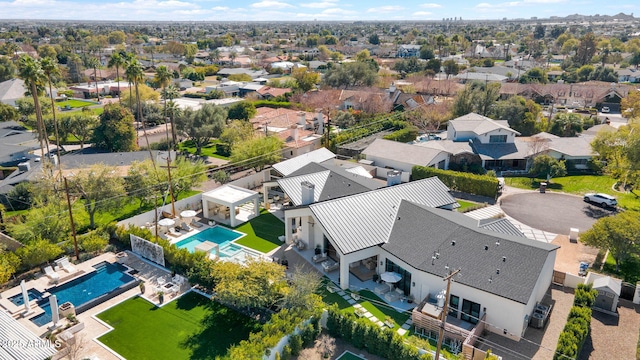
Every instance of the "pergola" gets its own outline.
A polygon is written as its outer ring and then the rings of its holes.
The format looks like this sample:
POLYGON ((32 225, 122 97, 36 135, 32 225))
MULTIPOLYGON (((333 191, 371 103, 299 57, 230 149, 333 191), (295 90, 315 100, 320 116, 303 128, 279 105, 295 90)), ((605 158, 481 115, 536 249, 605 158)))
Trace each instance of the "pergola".
POLYGON ((203 217, 208 219, 226 223, 233 227, 237 226, 241 223, 259 215, 259 204, 260 194, 255 191, 228 184, 223 186, 202 194, 203 210, 203 217), (246 217, 246 219, 239 220, 237 216, 240 212, 235 209, 240 205, 253 201, 253 212, 246 217))

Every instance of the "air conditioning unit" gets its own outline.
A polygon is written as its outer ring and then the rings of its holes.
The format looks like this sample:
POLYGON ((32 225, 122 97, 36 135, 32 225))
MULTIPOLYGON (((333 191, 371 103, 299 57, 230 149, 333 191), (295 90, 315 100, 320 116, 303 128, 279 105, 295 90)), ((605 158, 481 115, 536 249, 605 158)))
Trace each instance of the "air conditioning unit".
POLYGON ((544 315, 540 313, 536 312, 535 311, 530 319, 530 325, 535 328, 543 328, 544 326, 544 315))

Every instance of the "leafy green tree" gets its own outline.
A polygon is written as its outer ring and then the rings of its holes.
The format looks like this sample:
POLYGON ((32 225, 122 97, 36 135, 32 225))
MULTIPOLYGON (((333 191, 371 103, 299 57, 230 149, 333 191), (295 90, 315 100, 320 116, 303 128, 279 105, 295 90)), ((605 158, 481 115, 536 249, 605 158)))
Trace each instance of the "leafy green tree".
POLYGON ((9 251, 5 251, 0 248, 0 284, 6 283, 16 271, 19 267, 21 262, 19 257, 14 253, 9 251))
POLYGON ((284 269, 281 265, 271 262, 249 260, 245 265, 224 261, 218 261, 214 267, 213 276, 216 284, 215 291, 219 300, 230 303, 238 307, 251 308, 269 307, 275 304, 280 297, 286 285, 284 274, 284 269))
POLYGON ((32 268, 50 261, 58 257, 64 251, 58 245, 50 243, 49 241, 38 237, 28 242, 25 246, 17 249, 16 253, 25 267, 32 268))
POLYGON ((324 83, 329 86, 339 88, 345 88, 361 86, 372 86, 377 80, 377 73, 372 64, 368 62, 357 62, 346 63, 339 66, 333 67, 326 72, 324 79, 324 83))
POLYGON ((554 177, 557 177, 566 175, 565 161, 563 160, 560 161, 548 155, 538 155, 533 160, 533 165, 529 168, 529 173, 536 176, 546 176, 548 182, 554 177))
POLYGON ((109 44, 115 45, 118 44, 123 44, 126 40, 126 35, 123 31, 119 30, 117 30, 109 33, 107 37, 109 44))
POLYGON ((532 100, 527 100, 519 96, 515 96, 505 100, 497 101, 492 108, 492 118, 503 120, 507 120, 511 128, 519 132, 524 136, 529 136, 537 133, 539 129, 537 128, 538 122, 535 120, 541 115, 541 107, 532 100))
POLYGON ((132 151, 136 149, 136 134, 133 125, 134 118, 129 110, 117 104, 109 104, 104 107, 104 111, 99 118, 99 124, 94 131, 92 140, 96 147, 107 149, 112 152, 127 151, 132 151))
POLYGON ((84 207, 89 215, 90 228, 95 229, 95 213, 111 213, 119 209, 122 199, 125 194, 124 181, 114 167, 107 166, 103 164, 97 164, 92 166, 88 170, 82 171, 77 174, 71 179, 72 187, 84 199, 84 207))
POLYGON ((452 75, 457 75, 459 71, 459 66, 456 62, 455 60, 447 60, 442 63, 445 72, 447 76, 447 78, 452 75))
POLYGON ((266 136, 252 139, 235 144, 232 149, 231 161, 234 163, 241 163, 245 165, 253 167, 257 172, 261 171, 266 165, 277 163, 281 158, 282 141, 278 138, 273 136, 266 136))
POLYGON ((640 241, 640 213, 632 211, 625 211, 612 216, 605 217, 598 219, 592 228, 581 234, 580 241, 587 245, 596 247, 603 250, 609 250, 616 263, 616 272, 620 271, 620 265, 629 258, 631 254, 637 254, 640 241))
POLYGON ((426 45, 421 46, 421 47, 419 51, 419 55, 420 59, 428 60, 430 59, 434 59, 435 57, 434 51, 433 50, 430 46, 425 44, 426 45))
POLYGON ((210 104, 204 104, 198 111, 186 110, 176 119, 176 125, 177 129, 192 141, 196 147, 196 154, 200 155, 202 147, 206 146, 212 138, 218 137, 221 135, 226 123, 227 116, 227 112, 224 108, 210 104))
POLYGON ((381 42, 380 41, 378 34, 374 33, 375 34, 371 34, 368 39, 369 43, 373 45, 377 45, 381 42))
POLYGON ((180 114, 180 109, 174 101, 172 100, 180 96, 178 89, 173 83, 164 88, 161 94, 164 100, 165 104, 165 116, 168 116, 171 124, 171 128, 172 142, 173 148, 177 143, 177 136, 174 119, 176 115, 180 114), (167 99, 170 101, 167 103, 167 99))
POLYGON ((519 80, 520 83, 538 83, 545 84, 549 81, 546 72, 542 69, 537 67, 528 70, 523 74, 521 76, 519 80))
POLYGON ((61 118, 59 125, 59 131, 62 139, 66 139, 66 134, 72 134, 80 143, 81 149, 83 149, 85 144, 90 141, 94 134, 95 130, 100 123, 99 117, 95 115, 89 110, 85 111, 84 108, 82 111, 73 115, 61 118))
POLYGON ((554 118, 552 123, 550 125, 549 132, 552 134, 563 137, 574 137, 583 130, 583 121, 582 116, 576 113, 558 113, 554 118))
POLYGON ((6 197, 8 205, 11 210, 25 210, 31 208, 34 204, 34 187, 32 183, 28 182, 20 182, 10 190, 6 197))
POLYGON ((590 63, 597 50, 597 40, 595 35, 593 32, 589 32, 582 37, 577 47, 575 56, 573 57, 573 61, 580 66, 582 66, 590 63))
POLYGON ((68 216, 66 216, 67 207, 65 203, 58 199, 50 198, 48 203, 43 206, 37 206, 29 210, 28 217, 20 218, 16 223, 7 223, 7 229, 13 238, 24 244, 35 238, 40 238, 56 243, 67 239, 70 229, 70 221, 68 216))
POLYGON ((257 111, 254 105, 249 102, 244 101, 239 103, 235 104, 228 108, 228 119, 233 120, 243 120, 247 121, 255 116, 257 111))
POLYGON ((143 208, 144 206, 152 203, 155 199, 154 194, 161 193, 166 187, 161 187, 160 172, 149 159, 144 161, 136 161, 132 163, 128 170, 125 180, 125 189, 128 195, 139 200, 139 209, 143 208))
POLYGON ((119 70, 125 66, 126 62, 126 60, 124 56, 123 56, 118 52, 114 52, 110 57, 109 61, 107 65, 110 68, 115 68, 116 70, 116 74, 118 97, 120 100, 121 98, 120 81, 120 77, 119 70))
POLYGON ((20 115, 18 111, 13 106, 2 103, 0 103, 0 121, 17 121, 20 117, 20 115))
POLYGON ((293 309, 305 309, 311 311, 321 305, 322 301, 316 293, 320 287, 321 283, 321 278, 317 273, 304 271, 304 268, 295 268, 292 274, 289 286, 286 290, 280 305, 282 308, 293 309))
POLYGON ((352 126, 356 124, 356 120, 354 116, 351 112, 347 111, 338 111, 334 116, 332 120, 334 121, 335 125, 341 128, 347 128, 352 126))
POLYGON ((246 121, 238 120, 232 120, 228 125, 223 131, 219 138, 223 142, 227 144, 232 145, 240 141, 244 141, 253 138, 254 134, 254 130, 252 124, 246 121))
POLYGON ((498 83, 490 83, 486 84, 482 82, 472 82, 466 86, 463 90, 459 91, 458 95, 453 102, 452 109, 453 116, 462 116, 472 112, 474 112, 484 116, 489 116, 493 110, 492 108, 499 96, 500 84, 498 83))
POLYGON ((13 61, 8 57, 1 56, 0 59, 0 82, 2 82, 15 78, 17 69, 13 61))
POLYGON ((108 237, 107 237, 95 232, 88 235, 82 236, 79 240, 79 245, 85 252, 90 253, 96 253, 104 249, 108 244, 108 237))
POLYGON ((306 68, 296 68, 292 70, 292 76, 296 81, 296 87, 300 89, 301 91, 306 92, 314 88, 314 86, 320 82, 320 76, 318 73, 310 71, 306 68))

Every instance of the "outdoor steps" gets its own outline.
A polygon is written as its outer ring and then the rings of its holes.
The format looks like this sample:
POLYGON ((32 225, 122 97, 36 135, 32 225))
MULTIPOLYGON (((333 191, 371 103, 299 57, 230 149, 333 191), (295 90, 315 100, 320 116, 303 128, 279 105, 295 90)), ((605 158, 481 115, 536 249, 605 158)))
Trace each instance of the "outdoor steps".
POLYGON ((471 211, 464 213, 465 215, 477 220, 480 220, 492 218, 503 215, 504 213, 498 205, 488 206, 483 208, 471 211))

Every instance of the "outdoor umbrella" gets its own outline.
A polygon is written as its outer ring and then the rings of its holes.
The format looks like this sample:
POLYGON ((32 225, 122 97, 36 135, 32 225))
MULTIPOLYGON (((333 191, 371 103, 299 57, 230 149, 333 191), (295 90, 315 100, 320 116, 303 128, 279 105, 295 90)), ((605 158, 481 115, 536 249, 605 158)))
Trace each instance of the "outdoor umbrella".
POLYGON ((394 283, 396 283, 402 279, 401 275, 395 272, 385 272, 380 275, 380 278, 384 281, 392 288, 394 283))
POLYGON ((181 212, 180 215, 183 218, 191 218, 196 216, 196 211, 192 210, 185 210, 181 212))
POLYGON ((173 219, 165 218, 158 221, 158 225, 165 227, 170 227, 174 225, 175 225, 175 221, 173 219))

